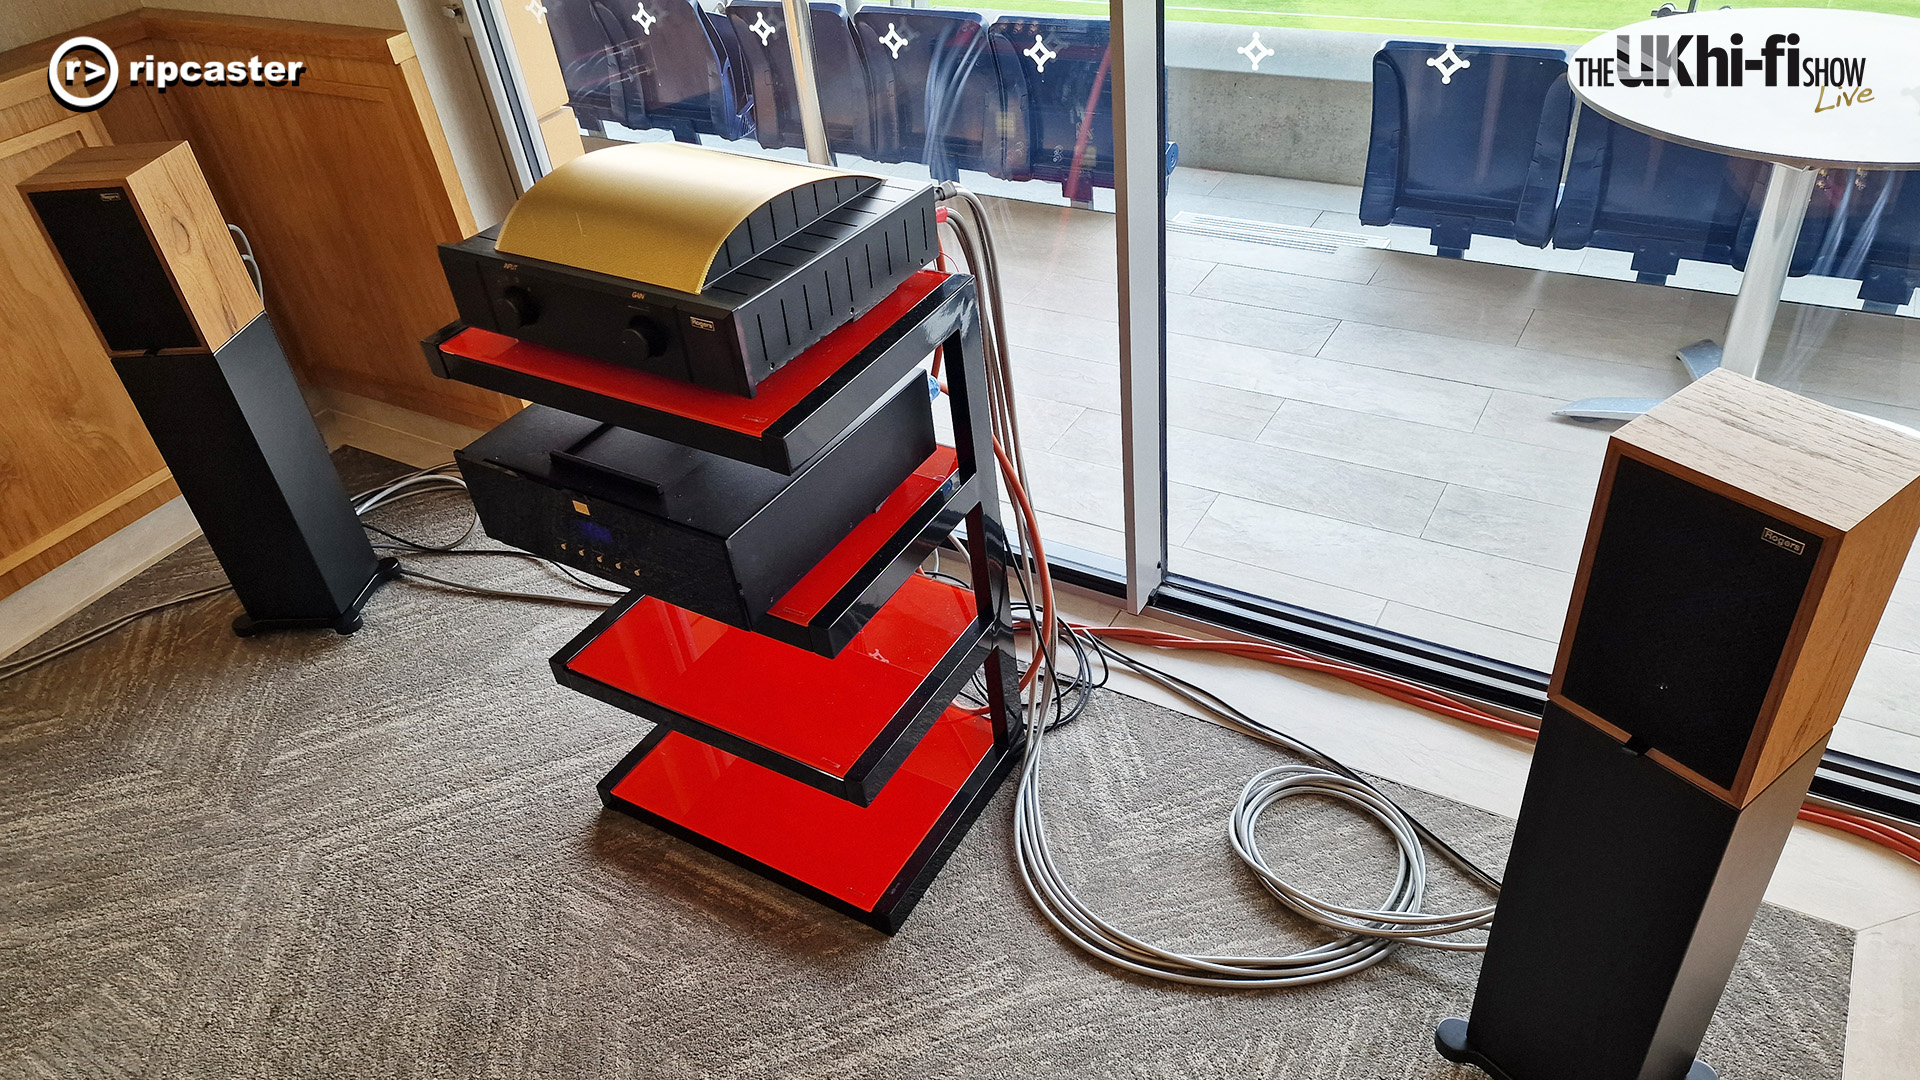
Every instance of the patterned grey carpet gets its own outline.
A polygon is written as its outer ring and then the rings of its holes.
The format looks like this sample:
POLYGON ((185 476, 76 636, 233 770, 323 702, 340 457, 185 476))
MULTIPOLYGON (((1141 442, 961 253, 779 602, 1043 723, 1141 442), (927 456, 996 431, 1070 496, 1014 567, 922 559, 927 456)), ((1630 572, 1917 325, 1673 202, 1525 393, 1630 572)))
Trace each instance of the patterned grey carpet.
MULTIPOLYGON (((900 935, 890 940, 641 825, 599 812, 592 783, 644 734, 644 723, 553 685, 545 660, 590 614, 393 584, 375 599, 361 634, 299 633, 239 641, 228 632, 232 598, 206 600, 154 617, 0 688, 0 1077, 1268 1077, 1304 1080, 1479 1077, 1432 1054, 1433 1023, 1468 1007, 1477 958, 1406 950, 1362 977, 1301 991, 1246 994, 1189 990, 1117 976, 1072 954, 1030 909, 1013 876, 1006 791, 982 818, 900 935)), ((1222 831, 1239 784, 1274 754, 1215 727, 1109 692, 1084 719, 1058 733, 1056 831, 1088 893, 1141 933, 1189 946, 1284 948, 1313 940, 1237 871, 1222 831)), ((1750 939, 1703 1055, 1729 1080, 1839 1077, 1853 935, 1841 928, 1769 906, 1750 939)), ((1369 900, 1389 882, 1388 843, 1375 828, 1311 803, 1268 814, 1268 853, 1329 893, 1369 900)), ((107 618, 220 578, 203 545, 192 544, 32 647, 51 645, 107 618)), ((1508 821, 1412 790, 1395 789, 1413 811, 1496 867, 1511 829, 1508 821)), ((438 559, 435 572, 514 588, 563 588, 538 566, 500 559, 438 559)), ((396 508, 380 521, 420 535, 457 533, 463 510, 442 496, 396 508)), ((351 484, 394 467, 349 450, 339 458, 351 484)), ((1435 903, 1470 902, 1474 892, 1443 871, 1435 903)))

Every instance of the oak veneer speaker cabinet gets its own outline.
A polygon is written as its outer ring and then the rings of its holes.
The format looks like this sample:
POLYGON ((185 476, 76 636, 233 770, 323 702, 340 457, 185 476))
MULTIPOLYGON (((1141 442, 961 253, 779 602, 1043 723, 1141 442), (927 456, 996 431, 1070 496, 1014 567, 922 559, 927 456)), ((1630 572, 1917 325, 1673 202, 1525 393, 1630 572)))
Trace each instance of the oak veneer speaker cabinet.
POLYGON ((1736 807, 1747 805, 1833 729, 1920 525, 1920 441, 1870 421, 1751 379, 1717 371, 1616 433, 1610 442, 1550 694, 1557 704, 1736 807))
POLYGON ((1716 371, 1622 429, 1611 439, 1470 1020, 1448 1020, 1435 1035, 1439 1052, 1504 1080, 1710 1080, 1715 1073, 1695 1057, 1920 523, 1920 439, 1738 375, 1716 371))
POLYGON ((361 625, 361 609, 374 588, 398 569, 394 560, 377 558, 356 516, 221 213, 186 142, 83 147, 18 184, 109 354, 113 365, 246 610, 233 627, 242 636, 269 629, 325 626, 347 634, 361 625))
POLYGON ((265 309, 235 249, 232 235, 186 142, 174 141, 93 147, 76 152, 18 185, 27 197, 111 356, 217 350, 265 309))
MULTIPOLYGON (((246 229, 263 269, 274 330, 315 407, 456 446, 519 411, 519 401, 435 377, 418 359, 422 329, 443 325, 456 314, 437 262, 436 246, 475 232, 468 192, 485 205, 509 192, 504 166, 495 182, 455 170, 456 161, 486 168, 480 140, 464 158, 459 152, 469 110, 485 110, 476 90, 466 108, 427 90, 438 58, 465 69, 467 54, 417 56, 410 35, 392 30, 147 6, 0 53, 0 296, 0 320, 9 331, 0 366, 0 598, 19 588, 179 495, 23 199, 10 193, 14 185, 82 146, 189 140, 226 219, 246 229), (76 34, 100 38, 125 61, 150 56, 170 62, 245 61, 256 55, 300 58, 308 64, 298 87, 157 88, 124 84, 100 110, 75 114, 51 97, 47 57, 76 34)), ((561 128, 579 142, 570 125, 547 129, 550 154, 561 128)), ((331 5, 336 18, 355 5, 331 5)))

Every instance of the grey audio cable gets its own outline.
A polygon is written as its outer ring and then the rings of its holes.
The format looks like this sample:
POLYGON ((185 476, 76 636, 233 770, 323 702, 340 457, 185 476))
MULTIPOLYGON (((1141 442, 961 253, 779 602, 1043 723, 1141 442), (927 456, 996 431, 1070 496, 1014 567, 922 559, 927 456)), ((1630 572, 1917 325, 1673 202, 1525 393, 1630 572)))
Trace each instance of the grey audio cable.
MULTIPOLYGON (((187 603, 233 591, 229 583, 197 590, 129 612, 57 645, 24 657, 0 659, 0 682, 14 678, 98 640, 139 619, 187 603)), ((395 542, 386 548, 409 552, 412 557, 465 556, 529 559, 556 573, 571 586, 607 597, 625 596, 625 591, 605 587, 575 576, 568 568, 534 554, 511 550, 459 548, 478 527, 477 513, 462 534, 449 543, 431 544, 402 537, 362 520, 364 527, 395 542)), ((361 517, 382 506, 438 492, 467 490, 463 478, 447 471, 454 466, 450 463, 415 470, 384 484, 354 494, 351 499, 356 516, 361 517)), ((611 600, 495 588, 441 577, 402 565, 402 580, 490 598, 600 609, 607 607, 611 600)))
MULTIPOLYGON (((939 189, 964 262, 980 285, 990 408, 1002 475, 1018 506, 1011 534, 1018 544, 1012 568, 1023 596, 1032 604, 1033 673, 1023 694, 1025 747, 1014 804, 1015 847, 1023 885, 1043 917, 1075 947, 1113 966, 1157 979, 1215 987, 1272 988, 1317 983, 1364 971, 1402 944, 1463 951, 1484 949, 1484 938, 1456 936, 1488 927, 1494 914, 1491 904, 1451 914, 1423 911, 1429 881, 1423 839, 1438 840, 1369 782, 1303 743, 1162 672, 1160 682, 1215 716, 1226 727, 1306 759, 1260 772, 1243 787, 1228 825, 1228 844, 1267 890, 1289 910, 1340 935, 1334 941, 1282 956, 1192 953, 1153 944, 1126 930, 1084 900, 1064 872, 1049 835, 1043 795, 1049 791, 1045 737, 1065 714, 1058 697, 1085 682, 1086 663, 1064 679, 1058 667, 1060 644, 1076 635, 1058 619, 1017 429, 998 267, 988 215, 980 198, 949 182, 939 189), (1379 822, 1394 840, 1399 868, 1389 893, 1374 907, 1349 906, 1321 898, 1291 883, 1267 860, 1254 836, 1262 815, 1281 800, 1304 795, 1330 797, 1379 822)), ((1476 882, 1497 892, 1497 881, 1442 844, 1476 882)), ((1090 638, 1096 651, 1138 670, 1145 667, 1106 643, 1090 638)))

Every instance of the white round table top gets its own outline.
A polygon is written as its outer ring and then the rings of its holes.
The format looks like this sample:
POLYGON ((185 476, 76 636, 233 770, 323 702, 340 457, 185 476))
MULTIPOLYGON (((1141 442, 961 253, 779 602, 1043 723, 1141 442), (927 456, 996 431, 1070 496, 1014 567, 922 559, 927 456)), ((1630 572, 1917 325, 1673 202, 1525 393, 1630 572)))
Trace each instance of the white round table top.
POLYGON ((1855 167, 1869 169, 1920 169, 1920 18, 1832 9, 1768 8, 1702 11, 1643 21, 1603 35, 1577 50, 1570 63, 1569 81, 1582 103, 1627 126, 1672 141, 1730 155, 1809 167, 1855 167))

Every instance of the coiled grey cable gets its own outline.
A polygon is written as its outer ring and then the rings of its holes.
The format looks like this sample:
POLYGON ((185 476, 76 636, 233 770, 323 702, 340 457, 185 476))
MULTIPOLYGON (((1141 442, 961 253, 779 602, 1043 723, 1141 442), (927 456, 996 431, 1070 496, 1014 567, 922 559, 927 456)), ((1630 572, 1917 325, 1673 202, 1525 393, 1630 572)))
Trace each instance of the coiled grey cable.
MULTIPOLYGON (((1484 950, 1484 941, 1452 937, 1491 924, 1493 906, 1435 915, 1424 911, 1428 869, 1419 829, 1390 799, 1356 776, 1308 764, 1283 765, 1254 776, 1242 790, 1228 825, 1229 844, 1268 891, 1290 910, 1341 935, 1337 940, 1284 956, 1207 955, 1175 951, 1142 940, 1110 921, 1080 898, 1056 861, 1043 810, 1045 738, 1058 684, 1056 644, 1062 631, 1053 611, 1035 619, 1033 663, 1039 670, 1024 693, 1026 749, 1015 798, 1015 843, 1022 882, 1043 917, 1079 949, 1104 962, 1147 977, 1198 985, 1245 988, 1301 986, 1343 977, 1374 966, 1401 944, 1462 951, 1484 950), (1254 836, 1261 816, 1279 800, 1300 795, 1330 796, 1383 824, 1397 847, 1399 867, 1393 887, 1376 908, 1356 908, 1325 900, 1291 884, 1265 859, 1254 836)), ((994 434, 1007 458, 1001 469, 1023 493, 1029 490, 1012 405, 1012 383, 993 240, 981 200, 954 183, 941 186, 964 260, 981 284, 989 404, 994 434)), ((1011 533, 1020 541, 1012 569, 1029 603, 1038 603, 1052 594, 1033 523, 1021 512, 1011 533)), ((1311 760, 1327 760, 1314 749, 1251 717, 1175 688, 1177 693, 1217 714, 1226 727, 1311 760)))
POLYGON ((1422 910, 1428 876, 1420 839, 1402 810, 1372 786, 1311 765, 1291 764, 1268 769, 1250 779, 1241 792, 1228 829, 1231 846, 1273 896, 1291 910, 1326 927, 1359 936, 1392 940, 1445 950, 1476 951, 1484 947, 1484 942, 1447 940, 1442 936, 1485 927, 1491 920, 1493 908, 1487 907, 1457 914, 1426 914, 1422 910), (1316 795, 1336 799, 1375 819, 1390 832, 1399 850, 1399 866, 1394 886, 1382 906, 1374 909, 1354 909, 1329 902, 1291 885, 1265 861, 1254 834, 1261 814, 1281 799, 1300 795, 1316 795))

